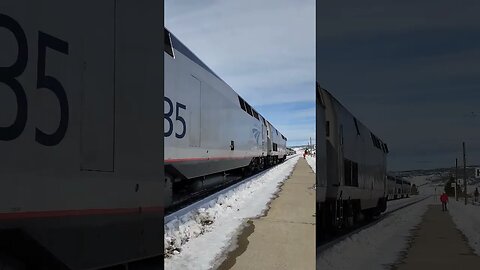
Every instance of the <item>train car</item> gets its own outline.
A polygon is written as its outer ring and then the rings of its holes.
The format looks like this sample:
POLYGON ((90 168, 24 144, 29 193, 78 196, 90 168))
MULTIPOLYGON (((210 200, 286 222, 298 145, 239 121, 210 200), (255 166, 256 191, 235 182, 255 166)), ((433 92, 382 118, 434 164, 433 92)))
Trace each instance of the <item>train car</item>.
POLYGON ((267 161, 270 165, 277 164, 280 160, 284 160, 286 155, 286 144, 287 138, 278 131, 271 123, 267 121, 268 129, 267 127, 267 143, 270 150, 269 152, 268 150, 267 157, 271 158, 267 161), (269 133, 270 135, 269 137, 268 135, 269 133))
POLYGON ((294 155, 296 152, 292 149, 287 147, 286 151, 287 153, 287 155, 294 155))
POLYGON ((163 55, 158 53, 163 44, 163 36, 153 34, 162 23, 162 4, 158 1, 65 1, 1 0, 0 6, 0 269, 96 269, 156 256, 163 259, 163 125, 160 121, 163 110, 162 71, 163 55))
POLYGON ((407 198, 410 196, 411 186, 410 182, 405 180, 402 180, 402 195, 407 198))
POLYGON ((400 178, 396 177, 395 180, 395 186, 396 194, 395 199, 402 198, 403 198, 403 193, 402 180, 400 178))
POLYGON ((396 180, 394 176, 387 175, 387 200, 392 200, 396 199, 397 194, 396 185, 396 180))
POLYGON ((287 138, 282 134, 266 119, 207 66, 178 39, 165 28, 164 33, 165 46, 164 50, 165 80, 164 114, 165 164, 165 181, 168 194, 164 200, 167 206, 175 203, 174 195, 186 187, 198 189, 211 185, 222 183, 232 170, 252 171, 261 169, 268 165, 276 164, 285 160, 287 138))
POLYGON ((327 182, 324 202, 320 202, 323 213, 321 218, 326 220, 325 225, 337 228, 349 227, 362 217, 370 217, 377 215, 386 210, 386 198, 387 194, 386 185, 386 156, 388 152, 388 147, 342 105, 326 90, 320 87, 320 97, 324 104, 325 120, 324 126, 317 126, 317 131, 325 128, 326 142, 326 162, 327 182))
POLYGON ((396 199, 405 198, 409 197, 411 193, 411 184, 409 181, 405 180, 400 177, 390 176, 391 175, 387 176, 387 199, 390 200, 396 199))

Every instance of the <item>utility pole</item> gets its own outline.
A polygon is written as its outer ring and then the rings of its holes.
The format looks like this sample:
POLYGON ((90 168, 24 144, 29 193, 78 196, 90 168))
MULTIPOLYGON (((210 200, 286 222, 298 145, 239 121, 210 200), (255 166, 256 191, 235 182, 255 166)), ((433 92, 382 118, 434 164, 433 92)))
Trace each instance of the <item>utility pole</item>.
POLYGON ((464 171, 464 193, 465 201, 465 205, 467 205, 467 185, 466 181, 467 177, 466 172, 466 159, 465 146, 465 142, 463 142, 463 155, 464 171))
POLYGON ((456 158, 455 176, 455 198, 457 202, 458 200, 458 158, 456 158))

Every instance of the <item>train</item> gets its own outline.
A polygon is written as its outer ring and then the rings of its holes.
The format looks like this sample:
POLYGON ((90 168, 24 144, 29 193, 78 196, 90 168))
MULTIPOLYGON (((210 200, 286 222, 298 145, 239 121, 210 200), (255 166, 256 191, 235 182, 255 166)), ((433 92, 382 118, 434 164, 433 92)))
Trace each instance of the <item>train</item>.
POLYGON ((287 148, 286 152, 287 150, 287 155, 292 155, 296 154, 296 151, 291 148, 287 148))
POLYGON ((163 258, 163 131, 163 54, 159 53, 163 45, 163 35, 155 35, 163 21, 161 1, 61 1, 1 0, 0 6, 0 269, 97 269, 149 258, 163 258))
POLYGON ((410 182, 399 177, 391 176, 392 175, 387 175, 387 200, 393 200, 403 198, 407 198, 410 196, 411 192, 411 184, 410 182))
POLYGON ((387 178, 386 171, 387 165, 386 158, 389 150, 387 145, 343 106, 330 92, 320 86, 317 81, 316 94, 317 158, 317 234, 319 238, 327 232, 336 231, 351 227, 365 218, 371 218, 386 210, 387 198, 387 178))
POLYGON ((198 190, 223 183, 233 171, 244 175, 279 163, 285 160, 287 155, 287 138, 252 106, 217 75, 171 32, 164 28, 164 43, 165 94, 164 99, 165 193, 165 206, 173 206, 178 200, 176 195, 183 190, 188 190, 187 195, 198 190))

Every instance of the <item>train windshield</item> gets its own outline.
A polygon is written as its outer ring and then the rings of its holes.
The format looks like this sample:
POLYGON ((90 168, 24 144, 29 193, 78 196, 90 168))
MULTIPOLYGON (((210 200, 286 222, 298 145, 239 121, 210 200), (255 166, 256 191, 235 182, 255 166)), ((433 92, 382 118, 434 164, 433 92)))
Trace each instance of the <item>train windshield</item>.
POLYGON ((174 57, 173 47, 172 44, 170 34, 168 30, 164 29, 164 51, 172 57, 174 57))

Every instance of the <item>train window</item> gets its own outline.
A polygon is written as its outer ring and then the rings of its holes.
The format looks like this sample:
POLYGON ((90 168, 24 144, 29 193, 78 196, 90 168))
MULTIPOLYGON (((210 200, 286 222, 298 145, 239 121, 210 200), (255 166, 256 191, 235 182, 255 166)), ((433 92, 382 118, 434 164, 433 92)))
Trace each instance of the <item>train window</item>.
POLYGON ((253 116, 252 111, 252 110, 251 106, 247 103, 245 101, 246 109, 247 113, 251 115, 252 116, 253 116))
POLYGON ((252 109, 253 115, 257 120, 259 120, 259 116, 257 112, 256 111, 252 109))
POLYGON ((267 126, 266 120, 263 118, 264 125, 267 126))
POLYGON ((326 121, 326 137, 329 137, 330 133, 330 122, 328 121, 326 121))
POLYGON ((164 51, 170 55, 170 56, 174 58, 174 55, 173 46, 172 46, 170 34, 168 30, 164 29, 164 51))
POLYGON ((321 88, 318 82, 316 84, 317 95, 316 99, 317 97, 317 102, 320 102, 320 104, 323 108, 327 107, 325 105, 324 97, 323 99, 323 93, 321 92, 321 88))
POLYGON ((245 101, 239 96, 238 95, 240 105, 243 110, 246 111, 245 101))
POLYGON ((276 143, 273 143, 273 151, 277 151, 277 147, 278 147, 276 143))
POLYGON ((382 149, 380 145, 381 145, 380 141, 375 135, 374 136, 372 132, 371 135, 374 146, 378 148, 378 149, 382 149))
POLYGON ((384 144, 385 148, 385 152, 388 153, 389 153, 389 150, 387 144, 384 144))
POLYGON ((356 129, 358 137, 360 134, 359 128, 358 125, 357 120, 358 119, 354 118, 354 122, 356 129))
POLYGON ((278 130, 275 130, 277 135, 278 137, 278 130))

